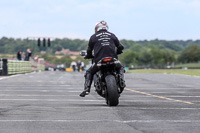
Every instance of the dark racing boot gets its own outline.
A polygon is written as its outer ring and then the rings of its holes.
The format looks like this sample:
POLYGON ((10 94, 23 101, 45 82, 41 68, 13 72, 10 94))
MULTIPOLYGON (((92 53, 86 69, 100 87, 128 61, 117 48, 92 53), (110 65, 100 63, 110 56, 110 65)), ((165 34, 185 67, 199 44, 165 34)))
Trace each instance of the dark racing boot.
POLYGON ((90 92, 90 88, 88 88, 84 90, 80 95, 80 97, 85 97, 86 94, 87 96, 90 92))
POLYGON ((87 72, 86 71, 85 79, 84 90, 80 95, 80 97, 85 97, 86 94, 87 96, 90 92, 91 85, 92 83, 91 74, 87 72))
POLYGON ((125 82, 124 75, 125 72, 124 67, 122 67, 119 72, 119 84, 120 92, 118 93, 122 93, 124 89, 126 86, 125 82))

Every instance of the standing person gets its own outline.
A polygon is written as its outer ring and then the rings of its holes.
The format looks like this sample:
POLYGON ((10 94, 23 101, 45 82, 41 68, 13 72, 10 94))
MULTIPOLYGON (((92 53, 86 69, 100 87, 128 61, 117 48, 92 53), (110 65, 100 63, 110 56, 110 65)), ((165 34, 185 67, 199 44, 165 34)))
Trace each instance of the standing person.
POLYGON ((83 72, 85 70, 85 66, 84 62, 81 62, 81 68, 83 72))
MULTIPOLYGON (((110 57, 118 59, 118 58, 117 54, 121 54, 124 47, 119 41, 118 39, 113 33, 109 32, 108 31, 108 26, 106 22, 105 21, 101 21, 97 23, 95 27, 95 34, 93 34, 90 38, 88 45, 87 52, 87 56, 86 54, 85 59, 88 59, 93 58, 94 63, 93 64, 86 72, 85 77, 84 91, 80 94, 81 97, 85 97, 84 96, 89 94, 93 78, 93 76, 99 69, 97 66, 98 61, 105 57, 110 57)), ((125 85, 124 77, 124 73, 125 71, 123 66, 119 63, 116 67, 116 70, 123 80, 123 81, 125 85)), ((120 87, 121 91, 120 93, 122 92, 125 86, 124 87, 120 87)))
POLYGON ((25 57, 25 52, 22 51, 21 57, 22 55, 22 61, 24 61, 26 56, 25 57))
POLYGON ((17 54, 17 58, 20 62, 22 59, 22 51, 18 51, 17 54))
POLYGON ((79 73, 80 72, 81 66, 81 62, 80 59, 77 63, 77 67, 79 73))
POLYGON ((25 61, 29 61, 30 57, 32 57, 32 53, 31 49, 27 49, 27 52, 25 54, 25 61))
POLYGON ((71 63, 71 67, 75 73, 76 70, 76 67, 77 65, 75 61, 72 61, 71 63))

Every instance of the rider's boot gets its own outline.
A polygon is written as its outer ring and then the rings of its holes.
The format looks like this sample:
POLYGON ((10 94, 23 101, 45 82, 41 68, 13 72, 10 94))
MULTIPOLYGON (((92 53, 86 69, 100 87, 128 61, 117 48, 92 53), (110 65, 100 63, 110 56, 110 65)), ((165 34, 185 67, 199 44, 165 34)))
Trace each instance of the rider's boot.
POLYGON ((121 67, 120 71, 119 72, 119 80, 120 92, 118 93, 122 93, 124 89, 126 86, 124 76, 125 71, 124 68, 125 67, 121 67))
POLYGON ((85 97, 86 94, 87 96, 90 92, 91 85, 92 83, 91 74, 87 72, 86 71, 85 79, 84 90, 80 95, 80 97, 85 97))

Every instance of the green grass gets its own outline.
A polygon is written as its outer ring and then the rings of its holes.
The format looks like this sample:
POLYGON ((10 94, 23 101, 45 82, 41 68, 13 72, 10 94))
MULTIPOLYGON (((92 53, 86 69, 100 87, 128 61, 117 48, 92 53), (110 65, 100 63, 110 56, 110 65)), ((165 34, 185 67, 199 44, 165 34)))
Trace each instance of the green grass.
POLYGON ((12 54, 0 54, 0 58, 16 58, 16 55, 12 54))
POLYGON ((160 73, 175 74, 182 74, 187 75, 200 76, 200 69, 186 69, 188 70, 180 69, 141 69, 137 70, 129 70, 128 73, 160 73))
POLYGON ((200 63, 189 63, 187 64, 183 64, 177 65, 174 67, 200 67, 200 63))

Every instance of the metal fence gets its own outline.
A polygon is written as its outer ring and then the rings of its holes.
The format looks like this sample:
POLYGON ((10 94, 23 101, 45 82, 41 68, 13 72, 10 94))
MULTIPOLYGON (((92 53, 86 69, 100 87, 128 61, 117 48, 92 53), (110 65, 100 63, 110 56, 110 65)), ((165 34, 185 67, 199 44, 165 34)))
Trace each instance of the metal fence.
POLYGON ((0 71, 4 70, 3 69, 3 61, 1 57, 0 59, 0 71))
POLYGON ((3 70, 3 62, 1 58, 0 59, 0 70, 3 70))
POLYGON ((5 67, 2 65, 5 65, 5 62, 3 62, 3 59, 0 59, 0 71, 2 71, 0 74, 1 75, 3 75, 3 72, 4 72, 4 75, 7 74, 5 75, 9 74, 8 75, 16 74, 25 73, 29 73, 35 71, 43 71, 45 70, 45 66, 34 61, 26 61, 10 60, 8 58, 6 65, 6 67, 7 65, 6 70, 5 69, 5 67), (4 71, 5 71, 7 71, 5 73, 4 71))
POLYGON ((12 60, 8 60, 8 73, 9 75, 13 74, 26 73, 30 73, 31 71, 31 62, 27 61, 20 61, 12 60))

